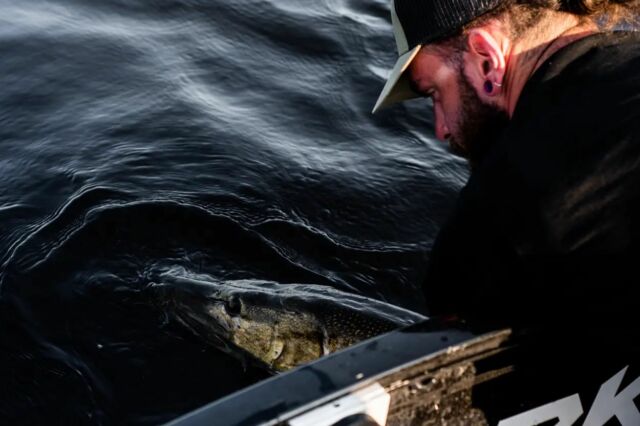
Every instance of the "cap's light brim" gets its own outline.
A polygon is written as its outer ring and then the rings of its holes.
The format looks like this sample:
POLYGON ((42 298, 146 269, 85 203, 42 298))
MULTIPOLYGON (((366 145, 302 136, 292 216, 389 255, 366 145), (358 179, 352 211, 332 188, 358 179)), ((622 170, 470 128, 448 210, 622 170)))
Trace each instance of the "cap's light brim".
POLYGON ((405 72, 418 53, 422 45, 418 45, 399 57, 371 113, 374 114, 381 109, 398 102, 414 98, 419 97, 412 89, 407 76, 405 72))

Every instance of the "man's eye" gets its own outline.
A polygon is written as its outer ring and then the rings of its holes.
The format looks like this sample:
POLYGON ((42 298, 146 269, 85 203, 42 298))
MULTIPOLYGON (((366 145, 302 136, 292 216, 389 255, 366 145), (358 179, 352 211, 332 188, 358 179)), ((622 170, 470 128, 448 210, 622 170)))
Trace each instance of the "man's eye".
POLYGON ((422 97, 428 99, 433 99, 433 94, 434 96, 435 90, 434 89, 424 90, 420 89, 417 84, 413 83, 415 82, 410 82, 410 85, 412 90, 418 97, 422 97))
POLYGON ((410 83, 411 90, 415 93, 416 96, 421 97, 430 97, 431 95, 426 93, 428 93, 431 91, 424 92, 426 91, 421 90, 419 86, 412 81, 410 83))
POLYGON ((419 94, 422 97, 429 99, 431 98, 432 99, 435 92, 433 89, 429 89, 431 90, 424 91, 420 91, 419 94))

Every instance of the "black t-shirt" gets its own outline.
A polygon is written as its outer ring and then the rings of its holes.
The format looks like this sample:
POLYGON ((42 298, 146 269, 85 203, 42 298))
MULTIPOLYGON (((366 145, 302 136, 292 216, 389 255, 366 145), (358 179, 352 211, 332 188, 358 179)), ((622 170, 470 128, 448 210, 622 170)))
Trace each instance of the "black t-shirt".
POLYGON ((562 48, 546 61, 526 84, 508 127, 472 174, 461 194, 454 212, 439 234, 433 248, 423 289, 432 315, 457 314, 468 319, 513 324, 543 321, 636 320, 640 317, 640 88, 640 33, 618 32, 589 36, 562 48))

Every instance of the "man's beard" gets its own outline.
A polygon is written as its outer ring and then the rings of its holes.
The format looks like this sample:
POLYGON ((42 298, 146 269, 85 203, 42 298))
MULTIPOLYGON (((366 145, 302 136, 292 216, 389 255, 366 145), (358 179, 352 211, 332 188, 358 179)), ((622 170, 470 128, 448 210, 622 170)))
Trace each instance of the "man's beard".
POLYGON ((449 143, 453 153, 467 159, 472 169, 476 168, 488 152, 491 146, 497 139, 509 123, 509 116, 507 111, 483 102, 479 97, 475 89, 471 84, 460 67, 458 74, 461 106, 460 117, 457 127, 458 134, 450 136, 449 143))

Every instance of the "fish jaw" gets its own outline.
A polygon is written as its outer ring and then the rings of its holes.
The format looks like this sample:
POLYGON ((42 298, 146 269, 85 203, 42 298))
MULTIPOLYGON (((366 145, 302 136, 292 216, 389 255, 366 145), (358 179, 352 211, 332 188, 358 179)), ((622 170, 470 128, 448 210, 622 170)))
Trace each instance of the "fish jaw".
POLYGON ((315 360, 325 354, 325 338, 324 331, 320 325, 312 318, 301 319, 305 315, 295 314, 289 314, 290 318, 286 319, 275 326, 276 333, 275 340, 284 342, 284 347, 279 356, 271 362, 272 368, 277 371, 285 371, 315 360))

